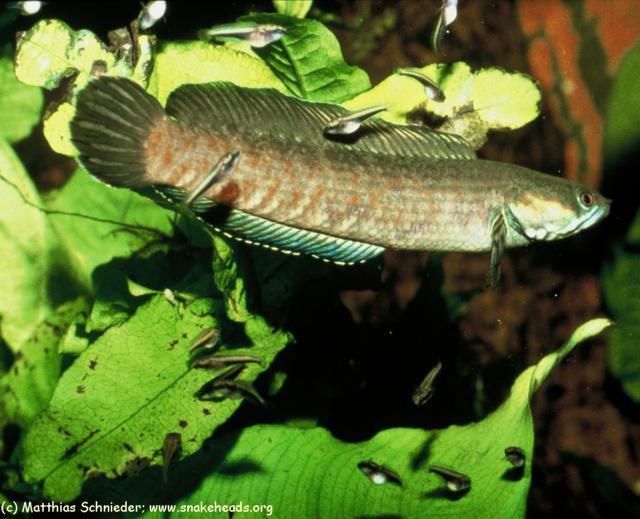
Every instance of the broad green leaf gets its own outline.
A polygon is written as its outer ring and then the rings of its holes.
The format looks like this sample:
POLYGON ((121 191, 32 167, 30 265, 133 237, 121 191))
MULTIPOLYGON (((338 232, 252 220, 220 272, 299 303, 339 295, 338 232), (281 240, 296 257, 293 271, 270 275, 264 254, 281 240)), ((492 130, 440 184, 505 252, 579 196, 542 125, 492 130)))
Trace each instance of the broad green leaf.
POLYGON ((23 346, 9 372, 0 382, 0 389, 9 419, 23 427, 28 426, 38 413, 44 409, 48 403, 61 373, 62 356, 58 351, 58 346, 68 329, 76 320, 86 318, 87 302, 80 299, 63 305, 49 317, 40 323, 33 334, 23 346))
POLYGON ((186 212, 181 214, 177 225, 193 247, 212 249, 212 257, 211 268, 214 285, 223 296, 227 315, 230 320, 237 322, 245 322, 250 316, 248 308, 245 280, 246 274, 246 260, 243 248, 233 240, 227 241, 200 220, 186 212))
MULTIPOLYGON (((353 111, 376 105, 383 105, 387 107, 386 111, 379 114, 380 118, 399 124, 406 124, 410 113, 419 110, 425 110, 429 111, 436 102, 429 99, 426 95, 424 86, 415 79, 397 73, 390 76, 371 89, 357 96, 342 103, 347 108, 353 111)), ((422 68, 412 69, 423 74, 441 86, 448 98, 448 93, 445 89, 445 85, 440 83, 442 79, 441 71, 437 65, 430 65, 422 68)))
POLYGON ((273 88, 282 92, 286 92, 286 88, 282 83, 261 60, 244 53, 221 46, 215 46, 211 44, 199 41, 190 42, 173 42, 163 44, 156 58, 154 69, 149 82, 149 90, 163 105, 171 92, 183 84, 192 83, 206 83, 216 81, 229 81, 241 86, 259 88, 273 88))
POLYGON ((516 379, 508 399, 493 413, 480 422, 433 431, 414 429, 393 429, 382 431, 370 440, 359 443, 341 443, 322 428, 300 429, 283 426, 263 425, 255 426, 212 442, 208 463, 212 472, 191 495, 181 500, 177 504, 212 503, 262 503, 272 505, 275 517, 404 517, 409 518, 436 517, 524 517, 530 483, 534 436, 530 405, 530 397, 552 370, 577 344, 599 333, 612 323, 605 319, 595 319, 578 328, 564 346, 525 371, 516 379), (471 489, 464 495, 453 495, 446 490, 441 479, 427 470, 430 465, 441 466, 461 472, 471 478, 471 489), (371 460, 396 472, 402 480, 402 487, 393 484, 375 485, 357 469, 358 462, 371 460), (517 445, 526 452, 526 464, 522 473, 518 475, 505 457, 504 448, 517 445))
MULTIPOLYGON (((202 42, 167 43, 158 51, 152 73, 151 68, 154 58, 152 38, 144 34, 138 37, 138 53, 140 57, 133 70, 128 62, 116 59, 115 55, 89 30, 73 31, 65 24, 57 20, 42 20, 20 38, 16 55, 16 71, 19 79, 28 84, 55 88, 64 76, 77 74, 70 89, 76 92, 87 83, 94 62, 99 60, 104 62, 110 75, 129 77, 148 88, 149 92, 164 103, 170 92, 182 84, 189 83, 203 83, 222 80, 231 81, 243 86, 256 87, 270 87, 283 91, 287 90, 261 60, 240 52, 202 42)), ((49 143, 56 152, 68 155, 75 155, 76 151, 70 140, 69 123, 75 113, 71 101, 65 101, 46 118, 44 132, 49 143)))
POLYGON ((26 202, 38 206, 42 205, 39 195, 19 160, 8 143, 0 137, 0 234, 0 294, 0 326, 2 336, 14 352, 18 350, 40 322, 51 311, 48 290, 49 271, 52 261, 52 255, 57 243, 56 234, 50 226, 44 213, 26 202))
POLYGON ((387 106, 389 110, 379 115, 384 119, 397 123, 406 123, 410 113, 417 111, 425 111, 445 120, 439 130, 463 136, 477 149, 484 143, 488 130, 512 129, 519 128, 539 116, 540 93, 534 81, 526 75, 518 73, 509 73, 497 68, 480 69, 474 73, 466 63, 459 62, 451 65, 434 64, 415 70, 425 75, 437 84, 444 91, 445 101, 437 102, 427 98, 424 87, 415 79, 396 73, 371 89, 343 103, 345 107, 354 110, 380 104, 387 106))
POLYGON ((293 17, 304 18, 312 7, 313 0, 273 0, 274 7, 278 13, 293 17))
POLYGON ((171 299, 183 301, 192 299, 194 295, 209 295, 215 291, 209 266, 211 250, 201 258, 195 252, 190 243, 188 250, 178 240, 128 258, 119 258, 97 267, 93 273, 93 284, 95 288, 95 300, 89 318, 86 323, 86 333, 103 332, 112 327, 124 323, 146 301, 152 296, 160 294, 171 299))
POLYGON ((607 352, 609 368, 614 376, 618 378, 625 392, 636 402, 640 402, 640 357, 638 353, 638 339, 640 331, 640 254, 636 248, 639 242, 638 235, 640 231, 640 211, 634 221, 627 237, 626 244, 621 244, 614 248, 613 260, 605 269, 603 273, 603 285, 605 300, 610 311, 617 325, 610 335, 607 352))
POLYGON ((490 129, 516 129, 535 119, 540 113, 541 94, 533 78, 522 73, 511 73, 498 68, 489 68, 480 70, 474 73, 471 96, 474 110, 478 111, 481 118, 488 123, 490 129))
POLYGON ((636 153, 638 142, 640 142, 640 129, 637 123, 640 117, 640 45, 636 45, 622 60, 613 80, 613 87, 607 103, 607 112, 604 126, 603 147, 603 152, 606 164, 604 170, 609 171, 628 160, 636 153))
POLYGON ((90 339, 86 329, 86 315, 82 315, 83 318, 77 322, 71 324, 62 338, 58 345, 58 352, 61 354, 68 354, 76 356, 86 350, 90 343, 90 339))
MULTIPOLYGON (((119 60, 92 32, 85 30, 74 31, 62 21, 53 19, 40 21, 18 38, 15 60, 15 72, 18 79, 27 84, 52 89, 58 86, 64 77, 75 76, 69 88, 70 92, 83 87, 89 79, 94 62, 99 61, 103 62, 109 74, 130 77, 141 84, 146 85, 148 69, 151 65, 152 59, 151 49, 153 45, 151 37, 146 35, 139 35, 136 49, 139 59, 134 68, 125 60, 119 60)), ((46 137, 54 151, 67 155, 75 155, 75 149, 70 141, 68 125, 73 114, 73 108, 69 100, 65 100, 46 120, 44 129, 46 137)))
POLYGON ((144 297, 135 297, 130 291, 126 273, 111 262, 105 265, 98 266, 93 272, 93 282, 95 289, 96 300, 92 308, 86 327, 87 332, 103 332, 112 326, 116 326, 128 320, 138 306, 144 302, 144 297))
POLYGON ((124 69, 124 63, 116 63, 115 57, 99 39, 91 32, 86 30, 74 31, 62 21, 52 19, 39 21, 28 31, 18 38, 15 62, 16 76, 24 83, 49 89, 57 87, 62 79, 78 72, 86 82, 90 74, 94 62, 101 59, 106 65, 108 70, 117 73, 131 72, 124 69))
POLYGON ((0 135, 10 142, 16 142, 28 136, 31 132, 33 127, 39 122, 44 101, 42 89, 25 85, 17 80, 14 73, 13 61, 9 58, 2 57, 0 61, 0 135))
POLYGON ((277 14, 253 14, 239 18, 240 22, 251 22, 281 25, 286 28, 286 34, 281 40, 254 50, 261 57, 277 76, 295 96, 316 101, 339 102, 352 97, 370 88, 370 82, 366 72, 357 67, 348 65, 344 60, 339 44, 335 36, 322 23, 312 20, 294 18, 277 14))
POLYGON ((90 289, 92 286, 91 275, 96 266, 106 263, 115 257, 126 257, 154 241, 160 241, 171 235, 173 227, 171 221, 174 216, 172 212, 161 208, 151 200, 126 189, 112 188, 94 179, 84 170, 80 168, 60 191, 54 195, 47 205, 48 209, 58 212, 50 217, 68 254, 69 260, 68 268, 81 285, 90 289))
POLYGON ((239 256, 239 248, 236 244, 232 244, 217 236, 212 235, 213 255, 213 261, 212 266, 214 281, 217 287, 223 294, 228 317, 233 321, 240 322, 246 321, 250 316, 247 308, 245 278, 239 272, 238 260, 239 256))
MULTIPOLYGON (((188 365, 190 341, 205 327, 221 327, 223 331, 231 325, 222 315, 224 311, 220 300, 200 298, 175 306, 158 294, 140 308, 126 323, 108 330, 79 357, 60 379, 49 405, 34 421, 24 441, 24 470, 27 481, 43 483, 44 495, 56 500, 71 500, 79 494, 84 480, 90 475, 103 474, 110 478, 122 476, 148 465, 162 464, 162 447, 165 436, 172 431, 182 435, 182 453, 187 456, 198 450, 204 440, 240 406, 241 400, 225 400, 219 403, 201 401, 193 395, 203 384, 215 376, 214 372, 192 369, 188 365)), ((234 352, 255 354, 264 360, 264 365, 249 364, 238 378, 250 382, 264 370, 288 341, 287 334, 275 331, 260 318, 252 317, 242 326, 244 337, 233 344, 226 342, 224 347, 234 346, 234 352)))

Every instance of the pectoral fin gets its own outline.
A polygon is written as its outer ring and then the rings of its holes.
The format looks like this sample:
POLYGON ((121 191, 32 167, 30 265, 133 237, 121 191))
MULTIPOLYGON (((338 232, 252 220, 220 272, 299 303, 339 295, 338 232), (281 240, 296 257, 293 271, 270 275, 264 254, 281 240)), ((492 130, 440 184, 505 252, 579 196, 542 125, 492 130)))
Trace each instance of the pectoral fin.
POLYGON ((495 290, 498 286, 500 278, 500 259, 505 247, 507 230, 507 224, 505 216, 501 209, 494 212, 491 219, 491 259, 490 270, 487 281, 489 286, 495 290))

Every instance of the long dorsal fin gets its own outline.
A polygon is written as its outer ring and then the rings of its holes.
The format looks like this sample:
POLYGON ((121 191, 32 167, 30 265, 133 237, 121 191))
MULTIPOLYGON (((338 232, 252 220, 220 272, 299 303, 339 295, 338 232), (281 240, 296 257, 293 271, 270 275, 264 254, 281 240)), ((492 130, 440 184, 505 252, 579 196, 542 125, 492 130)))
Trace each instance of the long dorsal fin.
POLYGON ((323 130, 330 121, 349 114, 348 110, 338 105, 305 101, 284 95, 273 89, 256 89, 240 87, 228 82, 217 82, 197 85, 184 85, 171 93, 166 108, 167 113, 179 120, 211 132, 230 132, 248 135, 264 136, 285 142, 339 148, 349 147, 355 150, 411 158, 476 159, 475 152, 464 139, 455 135, 437 132, 419 125, 397 125, 378 119, 366 121, 354 140, 347 143, 330 140, 323 134, 323 130))

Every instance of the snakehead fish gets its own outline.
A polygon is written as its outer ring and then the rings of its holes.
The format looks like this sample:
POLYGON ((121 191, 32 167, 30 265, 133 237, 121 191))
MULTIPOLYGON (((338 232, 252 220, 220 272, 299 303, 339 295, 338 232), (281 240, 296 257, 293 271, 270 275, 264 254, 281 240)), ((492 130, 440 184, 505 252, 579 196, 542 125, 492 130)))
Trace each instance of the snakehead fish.
POLYGON ((136 189, 151 185, 181 207, 192 192, 198 194, 192 210, 210 212, 212 226, 236 238, 294 254, 308 254, 339 263, 361 262, 380 254, 385 248, 439 251, 492 251, 492 272, 496 278, 502 249, 526 244, 531 241, 563 238, 590 227, 608 214, 610 201, 585 186, 510 164, 477 159, 474 151, 462 138, 411 125, 397 125, 376 119, 368 121, 354 137, 346 141, 331 140, 322 131, 332 121, 350 113, 338 105, 303 101, 268 89, 242 88, 226 82, 182 86, 170 94, 166 107, 129 79, 102 76, 91 81, 77 96, 76 114, 71 124, 72 139, 80 154, 80 161, 92 174, 108 184, 136 189))

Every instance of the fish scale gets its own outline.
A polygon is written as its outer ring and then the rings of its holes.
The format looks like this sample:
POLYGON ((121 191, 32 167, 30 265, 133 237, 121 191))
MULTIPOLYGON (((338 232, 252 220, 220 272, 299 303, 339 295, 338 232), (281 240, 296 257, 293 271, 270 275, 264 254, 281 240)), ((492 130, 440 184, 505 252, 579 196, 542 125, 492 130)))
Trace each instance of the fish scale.
POLYGON ((327 137, 323 130, 334 121, 349 116, 349 111, 337 105, 304 102, 269 89, 246 89, 225 82, 182 86, 171 94, 165 110, 135 82, 103 76, 94 80, 78 95, 76 115, 71 124, 73 141, 80 152, 80 161, 99 178, 111 184, 129 187, 161 186, 178 206, 196 192, 193 208, 225 207, 227 212, 209 217, 215 228, 240 239, 292 253, 306 253, 337 262, 362 261, 377 255, 385 248, 448 251, 491 251, 494 271, 502 248, 526 244, 535 239, 559 239, 585 229, 608 215, 610 201, 580 184, 510 164, 477 159, 468 144, 458 136, 439 133, 419 126, 393 124, 377 119, 366 119, 354 137, 343 141, 327 137), (222 157, 234 153, 233 167, 222 175, 217 172, 222 157))
POLYGON ((163 132, 172 136, 157 149, 148 150, 152 162, 148 166, 148 175, 158 183, 166 182, 189 191, 195 188, 198 180, 212 168, 212 159, 231 149, 240 151, 240 160, 229 180, 213 187, 204 194, 214 200, 233 182, 240 186, 237 198, 231 204, 234 208, 287 225, 324 232, 363 242, 375 241, 385 247, 400 249, 439 250, 488 250, 490 243, 488 219, 490 206, 505 202, 500 194, 516 174, 496 171, 495 163, 476 161, 470 165, 468 161, 427 159, 409 161, 399 157, 381 164, 368 154, 347 148, 328 153, 320 147, 300 145, 292 149, 257 137, 247 139, 222 135, 202 137, 202 133, 173 121, 162 121, 163 132), (190 174, 176 177, 169 172, 176 169, 176 163, 161 165, 157 157, 161 157, 165 146, 170 146, 174 162, 199 164, 190 174), (179 153, 185 147, 181 141, 196 143, 189 154, 179 153), (349 203, 356 196, 360 197, 359 211, 354 211, 349 203), (492 184, 488 186, 482 169, 491 169, 492 184), (301 200, 296 206, 289 203, 294 197, 301 200), (167 125, 175 126, 171 132, 166 129, 167 125))

